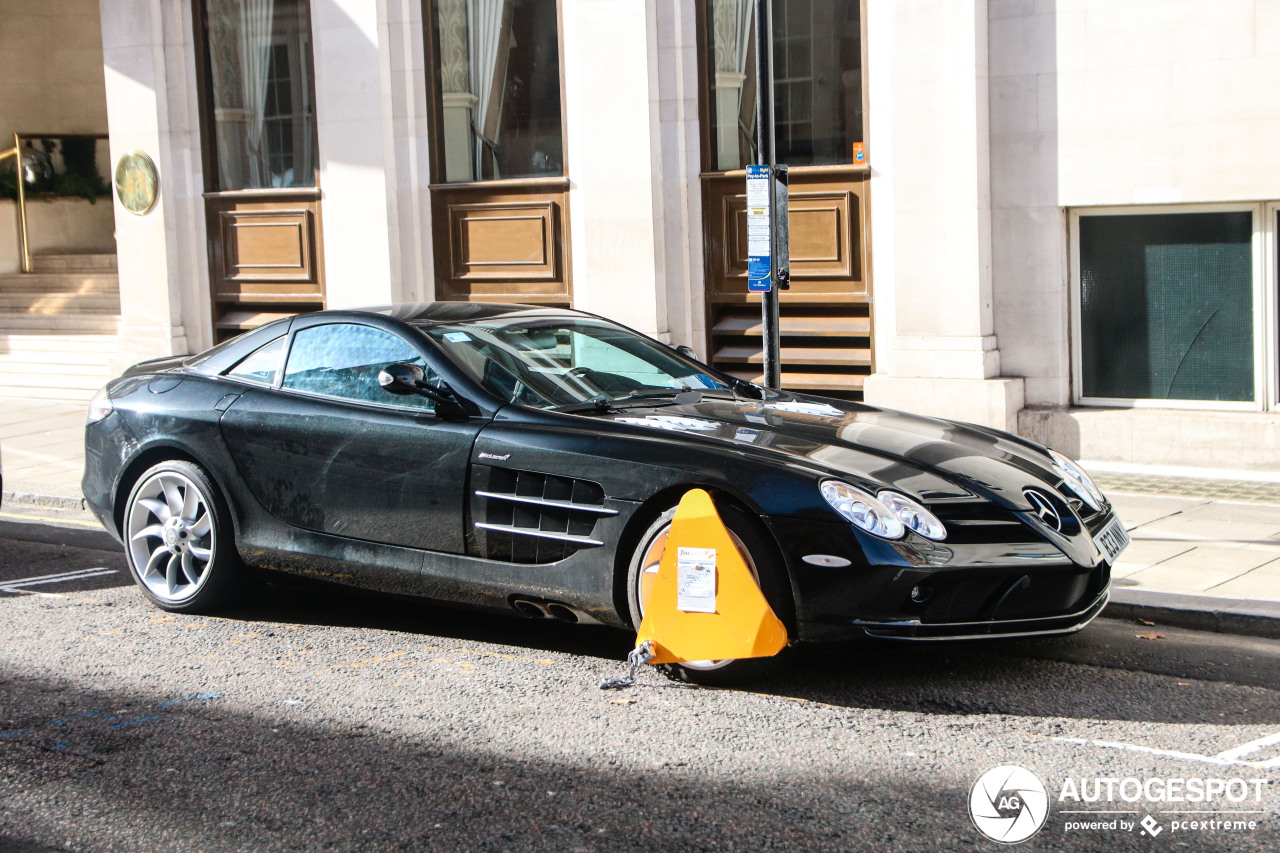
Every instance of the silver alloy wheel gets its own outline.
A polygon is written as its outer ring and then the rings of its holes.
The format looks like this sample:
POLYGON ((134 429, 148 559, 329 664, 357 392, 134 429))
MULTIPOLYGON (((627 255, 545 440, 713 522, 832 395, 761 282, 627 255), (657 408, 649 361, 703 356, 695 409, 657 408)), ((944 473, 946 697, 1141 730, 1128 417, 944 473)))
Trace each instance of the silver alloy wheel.
POLYGON ((191 479, 176 471, 162 471, 151 476, 136 488, 126 519, 127 548, 134 570, 148 591, 159 600, 169 603, 182 602, 194 596, 207 581, 217 545, 210 500, 191 479))
MULTIPOLYGON (((640 570, 637 574, 636 599, 642 618, 652 584, 659 569, 671 528, 670 521, 651 538, 645 551, 640 570)), ((734 532, 726 527, 733 542, 755 580, 759 585, 759 574, 751 554, 742 541, 734 532)), ((719 669, 735 662, 736 658, 721 660, 703 660, 682 662, 680 666, 705 671, 719 669)))

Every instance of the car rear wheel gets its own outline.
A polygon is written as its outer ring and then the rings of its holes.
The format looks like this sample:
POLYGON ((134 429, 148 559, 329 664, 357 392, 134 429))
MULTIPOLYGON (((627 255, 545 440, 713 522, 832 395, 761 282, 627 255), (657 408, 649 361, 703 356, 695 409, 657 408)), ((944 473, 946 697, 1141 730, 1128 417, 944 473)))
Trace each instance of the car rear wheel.
MULTIPOLYGON (((774 566, 776 550, 744 514, 728 506, 716 508, 736 547, 776 614, 785 621, 783 602, 788 601, 780 568, 774 566)), ((630 562, 627 583, 629 608, 633 626, 639 628, 667 544, 676 507, 671 507, 657 518, 641 538, 630 562)), ((742 683, 762 677, 775 670, 787 653, 785 649, 773 657, 761 658, 691 661, 679 664, 664 664, 657 667, 668 677, 677 681, 718 686, 742 683)))
POLYGON ((132 488, 124 514, 123 535, 128 562, 135 581, 153 603, 165 610, 183 613, 207 612, 236 603, 256 591, 260 584, 240 561, 234 546, 232 525, 224 500, 201 468, 183 460, 163 462, 147 470, 132 488))

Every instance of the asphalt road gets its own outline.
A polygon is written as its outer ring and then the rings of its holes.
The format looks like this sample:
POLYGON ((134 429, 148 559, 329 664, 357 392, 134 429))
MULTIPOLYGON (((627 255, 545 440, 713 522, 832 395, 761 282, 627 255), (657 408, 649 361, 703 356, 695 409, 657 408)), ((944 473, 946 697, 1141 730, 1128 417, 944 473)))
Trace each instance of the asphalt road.
POLYGON ((217 618, 172 616, 148 606, 129 581, 120 552, 73 513, 62 526, 26 522, 4 507, 0 522, 0 851, 574 850, 997 850, 968 817, 969 792, 982 771, 1007 763, 1029 769, 1044 783, 1051 808, 1043 828, 1019 850, 1274 850, 1280 847, 1280 643, 1104 620, 1065 640, 839 649, 796 653, 782 675, 739 691, 677 686, 650 669, 626 692, 600 691, 599 680, 621 673, 630 638, 611 631, 480 615, 326 589, 272 585, 255 604, 217 618), (1193 789, 1193 780, 1223 780, 1226 790, 1209 802, 1123 798, 1128 777, 1172 794, 1193 789), (1074 800, 1071 789, 1087 794, 1102 778, 1103 800, 1074 800), (1247 828, 1224 830, 1217 821, 1243 822, 1247 828))

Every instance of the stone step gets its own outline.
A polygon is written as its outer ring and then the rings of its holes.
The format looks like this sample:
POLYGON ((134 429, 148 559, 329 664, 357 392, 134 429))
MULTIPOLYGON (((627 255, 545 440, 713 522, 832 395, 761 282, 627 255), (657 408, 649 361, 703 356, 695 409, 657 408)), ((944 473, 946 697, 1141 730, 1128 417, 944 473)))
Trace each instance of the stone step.
MULTIPOLYGON (((94 351, 66 348, 38 351, 0 351, 0 371, 7 371, 19 368, 25 369, 29 367, 52 368, 81 367, 107 369, 114 354, 114 343, 110 350, 102 349, 94 351)), ((4 344, 0 341, 0 350, 4 350, 4 344)))
POLYGON ((0 401, 27 399, 57 400, 86 403, 95 392, 118 374, 118 368, 113 367, 118 345, 117 332, 119 316, 104 314, 69 314, 49 315, 0 313, 0 401))
POLYGON ((4 388, 12 396, 22 396, 20 389, 42 388, 92 392, 103 386, 112 378, 105 369, 99 370, 84 370, 70 371, 65 369, 47 370, 34 367, 27 369, 11 369, 0 365, 0 388, 4 388))
POLYGON ((34 399, 87 404, 97 389, 75 388, 63 388, 47 385, 43 387, 8 387, 0 384, 0 401, 21 401, 34 399))
POLYGON ((56 335, 82 333, 118 334, 120 319, 119 315, 99 314, 31 314, 30 313, 0 313, 0 339, 13 334, 52 334, 56 335))
POLYGON ((117 269, 117 256, 113 253, 46 253, 44 254, 33 254, 31 258, 33 273, 54 272, 70 272, 74 271, 115 273, 117 269))
POLYGON ((36 273, 24 274, 18 273, 0 274, 0 293, 16 294, 21 293, 118 293, 119 289, 118 275, 111 273, 63 272, 59 273, 36 273))
POLYGON ((99 353, 110 355, 116 351, 117 337, 111 334, 78 334, 72 335, 42 334, 17 334, 0 332, 0 357, 9 356, 29 356, 34 357, 57 353, 64 353, 71 357, 89 357, 99 353))
POLYGON ((117 293, 10 293, 0 290, 0 313, 47 315, 56 314, 97 314, 118 315, 120 311, 120 301, 117 293))

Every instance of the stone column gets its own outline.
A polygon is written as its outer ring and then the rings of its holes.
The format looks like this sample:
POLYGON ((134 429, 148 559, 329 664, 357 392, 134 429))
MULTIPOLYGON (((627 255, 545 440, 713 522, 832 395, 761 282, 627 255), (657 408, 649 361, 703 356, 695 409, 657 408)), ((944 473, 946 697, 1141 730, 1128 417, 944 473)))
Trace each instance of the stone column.
POLYGON ((311 7, 326 290, 329 307, 350 307, 429 298, 432 292, 425 99, 425 73, 420 4, 411 0, 312 0, 311 7))
POLYGON ((206 248, 202 166, 190 8, 161 0, 102 0, 100 7, 112 175, 121 156, 134 150, 145 152, 155 162, 159 176, 158 201, 146 215, 129 214, 114 197, 121 311, 119 346, 114 370, 144 359, 195 351, 212 344, 213 334, 206 248))
POLYGON ((567 173, 570 180, 569 223, 575 305, 675 343, 689 343, 701 321, 700 201, 697 185, 698 164, 696 47, 693 4, 682 0, 562 0, 567 173))
POLYGON ((867 380, 864 396, 869 403, 1013 429, 1023 402, 1023 380, 1003 376, 993 317, 986 0, 870 0, 868 14, 869 148, 872 168, 871 203, 876 373, 867 380))

